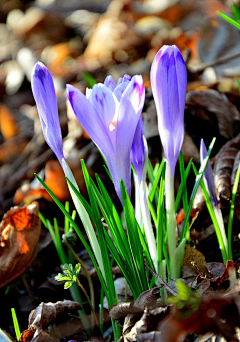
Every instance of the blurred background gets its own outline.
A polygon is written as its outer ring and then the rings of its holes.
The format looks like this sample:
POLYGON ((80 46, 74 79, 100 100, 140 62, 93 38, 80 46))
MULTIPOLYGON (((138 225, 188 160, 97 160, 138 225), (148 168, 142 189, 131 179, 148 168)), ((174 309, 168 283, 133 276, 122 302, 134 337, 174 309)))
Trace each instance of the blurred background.
POLYGON ((220 18, 215 11, 219 10, 231 15, 233 2, 217 0, 201 0, 197 1, 185 0, 134 0, 90 1, 39 0, 33 1, 1 0, 0 5, 0 198, 0 217, 14 204, 30 203, 34 199, 43 197, 47 201, 51 200, 47 194, 34 179, 34 172, 39 173, 62 202, 70 198, 61 169, 55 157, 44 141, 30 85, 32 68, 39 59, 46 65, 53 76, 57 94, 59 114, 64 141, 64 151, 84 192, 79 160, 84 157, 90 171, 102 173, 101 162, 98 152, 78 123, 66 102, 65 84, 72 83, 85 93, 86 86, 92 86, 94 81, 103 82, 106 76, 111 74, 116 81, 125 74, 143 74, 146 91, 146 101, 143 115, 144 123, 144 132, 149 144, 150 158, 161 158, 161 147, 157 131, 155 106, 152 97, 149 79, 149 73, 152 61, 159 48, 165 44, 176 44, 182 52, 188 68, 189 91, 193 91, 214 88, 231 95, 231 103, 222 98, 222 102, 230 108, 231 116, 222 131, 217 117, 212 103, 219 104, 220 99, 213 95, 203 101, 189 93, 185 115, 186 121, 186 137, 183 150, 186 163, 191 155, 198 162, 200 137, 205 138, 205 144, 209 143, 214 135, 220 136, 215 146, 215 152, 231 137, 235 135, 238 128, 239 114, 237 107, 232 106, 239 88, 234 77, 240 74, 240 47, 238 30, 220 18), (224 62, 218 63, 218 58, 228 56, 224 62))
MULTIPOLYGON (((162 160, 162 149, 157 127, 157 119, 155 105, 152 96, 149 73, 154 56, 164 44, 176 44, 184 57, 188 72, 188 86, 185 111, 185 138, 182 149, 185 164, 192 158, 198 167, 200 139, 204 139, 207 147, 210 143, 213 137, 217 137, 212 156, 216 155, 222 146, 240 133, 240 108, 238 79, 240 75, 240 37, 237 29, 219 17, 216 10, 236 18, 236 11, 239 7, 238 1, 211 0, 75 0, 38 0, 34 1, 0 0, 0 218, 14 205, 30 204, 33 200, 37 200, 41 211, 45 217, 53 221, 53 217, 59 217, 59 225, 63 224, 63 216, 47 193, 35 178, 34 173, 38 174, 63 204, 71 200, 63 172, 56 158, 45 142, 31 89, 31 75, 33 67, 37 61, 41 61, 46 65, 53 77, 56 89, 60 123, 63 137, 64 154, 74 173, 82 194, 86 196, 86 192, 79 159, 84 158, 90 175, 99 174, 119 209, 121 208, 113 187, 103 167, 103 161, 97 149, 77 121, 67 101, 65 89, 66 83, 71 83, 85 93, 86 87, 92 87, 95 82, 103 82, 107 75, 111 74, 116 81, 125 74, 142 74, 146 91, 146 99, 143 112, 144 133, 147 139, 149 150, 149 156, 153 165, 162 160)), ((27 281, 30 285, 30 289, 24 286, 22 280, 17 280, 14 286, 1 288, 0 307, 15 307, 18 312, 21 331, 27 328, 28 313, 41 302, 56 301, 67 297, 62 285, 55 284, 54 275, 60 271, 58 257, 47 229, 42 228, 37 256, 29 271, 27 281)), ((204 251, 208 253, 207 260, 214 260, 219 251, 216 241, 214 250, 211 236, 215 236, 212 228, 202 237, 204 251)), ((2 310, 0 314, 1 327, 15 335, 9 308, 6 315, 2 310)), ((81 255, 86 260, 96 285, 96 273, 84 251, 80 251, 81 255)), ((196 239, 199 239, 203 220, 207 220, 206 228, 211 224, 207 213, 199 224, 196 239)), ((176 190, 179 184, 179 175, 176 171, 176 190)), ((193 183, 194 175, 190 173, 188 181, 193 183)), ((235 145, 240 149, 239 138, 235 145)), ((77 245, 78 251, 83 247, 77 245)))

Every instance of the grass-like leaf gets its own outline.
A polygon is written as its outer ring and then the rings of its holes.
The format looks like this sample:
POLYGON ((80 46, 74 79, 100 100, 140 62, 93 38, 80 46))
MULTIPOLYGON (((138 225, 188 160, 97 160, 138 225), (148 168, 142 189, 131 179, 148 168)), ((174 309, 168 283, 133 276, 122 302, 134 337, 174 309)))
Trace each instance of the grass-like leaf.
MULTIPOLYGON (((227 252, 224 245, 223 239, 219 225, 213 208, 209 195, 204 184, 204 183, 200 177, 200 183, 199 181, 205 199, 208 210, 214 226, 218 241, 221 251, 223 259, 223 261, 226 265, 227 259, 227 252)), ((194 164, 192 164, 192 166, 196 176, 198 176, 198 172, 194 164)))
POLYGON ((218 11, 217 12, 219 16, 220 16, 232 25, 239 29, 240 31, 240 24, 236 21, 228 16, 218 11))
POLYGON ((232 255, 232 230, 234 211, 235 201, 236 195, 238 188, 239 181, 240 175, 240 164, 239 164, 236 176, 232 190, 232 197, 230 209, 228 227, 228 259, 231 260, 232 260, 233 256, 232 255))
POLYGON ((185 238, 188 226, 188 224, 192 207, 195 196, 198 188, 205 169, 211 153, 215 142, 217 138, 213 138, 211 144, 210 144, 208 152, 203 164, 201 166, 198 174, 195 181, 194 187, 192 191, 188 207, 186 214, 185 212, 185 217, 181 234, 180 241, 180 242, 185 238))
MULTIPOLYGON (((66 210, 64 206, 63 205, 54 194, 46 185, 36 173, 35 175, 39 181, 53 199, 65 216, 67 216, 69 221, 73 227, 76 233, 80 239, 88 253, 92 261, 97 273, 100 280, 102 286, 103 286, 106 297, 109 299, 109 294, 103 277, 99 270, 98 265, 94 256, 83 235, 78 227, 75 222, 66 210)), ((77 191, 76 189, 70 181, 68 181, 73 190, 77 191)))

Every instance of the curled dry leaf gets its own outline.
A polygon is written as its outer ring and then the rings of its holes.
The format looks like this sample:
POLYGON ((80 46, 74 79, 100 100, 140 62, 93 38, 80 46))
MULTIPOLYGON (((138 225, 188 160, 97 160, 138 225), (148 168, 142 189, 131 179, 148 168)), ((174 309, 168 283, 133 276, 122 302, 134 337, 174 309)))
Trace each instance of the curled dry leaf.
MULTIPOLYGON (((123 333, 124 341, 126 342, 133 341, 131 342, 138 341, 141 339, 142 335, 145 335, 153 330, 156 330, 157 323, 166 315, 167 309, 168 308, 163 308, 159 307, 152 310, 149 310, 146 308, 140 318, 134 322, 133 318, 136 318, 137 316, 133 317, 133 315, 128 315, 126 316, 123 328, 123 333)), ((157 333, 155 337, 159 335, 157 333)))
POLYGON ((218 126, 219 134, 225 138, 228 139, 233 137, 235 125, 240 119, 240 115, 237 107, 230 102, 225 94, 222 94, 217 91, 213 89, 208 89, 201 91, 192 91, 187 93, 186 100, 186 106, 196 107, 196 109, 204 109, 204 111, 207 111, 205 119, 214 125, 214 117, 216 118, 218 126), (211 118, 208 113, 213 114, 213 117, 211 118))
MULTIPOLYGON (((235 179, 236 169, 238 167, 237 163, 238 158, 237 156, 240 150, 240 134, 228 142, 223 146, 215 157, 214 169, 215 177, 215 182, 217 193, 218 198, 222 207, 226 206, 226 201, 228 201, 231 199, 231 188, 233 184, 235 179), (236 159, 236 164, 235 162, 236 159)), ((239 204, 238 202, 234 205, 239 212, 239 204)), ((236 195, 239 197, 239 187, 236 195)))
POLYGON ((35 330, 27 330, 22 333, 19 340, 21 342, 59 342, 60 340, 53 337, 48 334, 40 329, 35 330))
POLYGON ((31 205, 22 207, 15 207, 9 210, 4 216, 0 226, 0 287, 4 286, 25 272, 30 266, 35 256, 41 227, 38 215, 38 206, 37 202, 33 202, 31 205))
POLYGON ((124 317, 128 314, 141 314, 144 310, 145 306, 146 307, 150 309, 156 307, 156 302, 159 297, 160 299, 160 292, 159 287, 157 287, 143 292, 137 299, 134 303, 122 303, 115 306, 110 310, 110 316, 116 320, 118 320, 123 317, 124 317))
POLYGON ((20 342, 59 342, 59 340, 43 331, 48 328, 50 324, 54 323, 55 324, 61 322, 65 319, 68 318, 68 314, 76 314, 79 309, 81 309, 81 305, 79 303, 67 300, 62 302, 50 303, 42 303, 34 310, 30 313, 29 318, 28 330, 24 331, 21 335, 20 342))
POLYGON ((61 301, 54 303, 42 303, 34 310, 30 313, 29 318, 29 329, 46 329, 50 324, 54 322, 55 323, 60 321, 64 319, 70 313, 75 315, 77 311, 81 309, 81 305, 79 303, 67 300, 66 300, 62 302, 59 302, 61 301))

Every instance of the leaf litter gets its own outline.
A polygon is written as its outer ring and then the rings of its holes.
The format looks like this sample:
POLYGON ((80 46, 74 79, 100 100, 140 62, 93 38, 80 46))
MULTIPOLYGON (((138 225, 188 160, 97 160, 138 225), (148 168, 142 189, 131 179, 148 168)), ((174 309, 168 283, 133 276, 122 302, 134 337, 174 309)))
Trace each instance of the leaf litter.
MULTIPOLYGON (((80 71, 86 71, 100 83, 109 73, 116 79, 126 73, 142 73, 147 93, 144 114, 144 133, 148 141, 150 158, 154 164, 160 161, 162 148, 156 128, 156 113, 149 81, 150 66, 157 50, 164 44, 177 44, 187 62, 189 81, 185 112, 185 147, 182 153, 186 164, 192 156, 196 165, 199 161, 199 146, 201 137, 209 144, 214 134, 217 138, 212 157, 216 186, 224 217, 228 217, 231 196, 240 156, 239 133, 240 110, 238 86, 235 77, 239 76, 239 32, 216 15, 216 11, 231 11, 223 1, 164 1, 160 7, 149 0, 141 1, 115 1, 104 1, 54 2, 45 8, 42 2, 5 2, 1 4, 0 19, 1 23, 0 38, 2 48, 0 54, 0 159, 0 214, 3 218, 0 227, 0 275, 1 307, 16 307, 22 334, 21 341, 83 341, 87 339, 85 332, 77 318, 65 314, 65 322, 57 322, 57 316, 67 307, 75 312, 81 307, 62 300, 71 298, 53 279, 60 271, 60 263, 48 232, 40 223, 37 217, 38 208, 51 221, 60 214, 45 191, 33 178, 34 172, 45 174, 45 180, 49 187, 60 191, 56 194, 62 202, 70 199, 65 179, 56 161, 45 143, 39 128, 39 121, 30 88, 30 71, 36 60, 41 59, 53 74, 55 79, 61 127, 64 138, 64 146, 69 159, 73 161, 73 170, 84 197, 86 191, 79 165, 76 161, 83 157, 91 174, 100 174, 114 199, 114 191, 104 172, 98 151, 94 148, 88 136, 74 120, 64 100, 64 85, 70 82, 84 91, 87 85, 80 71), (22 303, 27 297, 31 298, 31 309, 22 303), (49 324, 41 324, 43 316, 49 324), (24 272, 26 280, 19 278, 24 272), (35 313, 29 314, 35 306, 35 313), (13 204, 22 206, 12 208, 13 204)), ((123 293, 119 294, 123 300, 128 300, 111 309, 110 315, 123 324, 123 341, 197 341, 196 335, 214 339, 213 335, 221 335, 228 341, 239 341, 234 328, 239 325, 239 283, 235 280, 239 266, 239 205, 240 191, 238 187, 233 229, 234 242, 234 262, 225 266, 221 263, 214 231, 200 192, 192 214, 191 235, 192 245, 186 248, 181 280, 169 283, 177 301, 163 304, 160 297, 159 283, 152 289, 141 294, 135 302, 123 293), (192 310, 191 316, 185 316, 192 310)), ((11 319, 4 309, 0 311, 1 327, 15 336, 11 319)), ((76 242, 75 249, 84 257, 90 274, 97 274, 80 243, 76 242)), ((93 276, 95 295, 100 298, 98 278, 93 276)), ((109 326, 109 314, 105 308, 104 315, 106 333, 109 326)), ((184 212, 180 212, 177 218, 180 233, 184 212)), ((81 282, 87 287, 86 276, 80 271, 81 282)), ((119 269, 112 269, 117 279, 121 276, 119 269)), ((176 174, 176 188, 180 176, 176 174)))

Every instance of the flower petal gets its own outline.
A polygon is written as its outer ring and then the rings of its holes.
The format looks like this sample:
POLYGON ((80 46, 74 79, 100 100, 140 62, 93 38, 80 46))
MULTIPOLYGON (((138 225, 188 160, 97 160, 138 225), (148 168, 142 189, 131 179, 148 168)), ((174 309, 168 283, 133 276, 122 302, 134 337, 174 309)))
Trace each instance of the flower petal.
POLYGON ((184 108, 186 95, 187 77, 185 64, 180 52, 176 46, 163 46, 157 54, 154 59, 151 70, 151 79, 152 89, 158 115, 158 127, 165 155, 171 168, 173 176, 174 176, 175 167, 182 144, 184 136, 184 108))
POLYGON ((145 91, 141 75, 134 76, 124 92, 121 98, 118 117, 117 121, 116 142, 116 151, 120 151, 120 153, 116 155, 117 163, 118 174, 119 178, 118 180, 119 192, 120 188, 120 180, 121 178, 124 182, 129 195, 130 197, 131 189, 131 177, 130 154, 131 148, 133 141, 133 139, 138 122, 141 115, 145 97, 145 91))
POLYGON ((142 116, 140 116, 135 132, 131 149, 131 160, 133 164, 135 170, 137 174, 139 184, 140 184, 142 177, 143 168, 145 160, 145 153, 143 137, 143 127, 142 116))
POLYGON ((125 74, 122 81, 123 82, 129 81, 130 83, 131 79, 131 76, 127 74, 125 74))
POLYGON ((81 91, 71 85, 67 85, 67 92, 69 101, 76 116, 79 122, 102 153, 106 161, 109 168, 111 174, 113 178, 115 178, 116 168, 114 165, 114 159, 111 157, 115 155, 115 150, 111 140, 109 136, 109 133, 102 119, 97 111, 87 98, 83 95, 81 91))
POLYGON ((104 82, 104 85, 110 89, 112 91, 114 91, 115 87, 116 89, 116 84, 112 76, 110 75, 108 76, 107 76, 104 82))
POLYGON ((86 98, 89 99, 91 95, 92 89, 90 88, 86 88, 86 98))
POLYGON ((62 164, 63 153, 62 146, 62 136, 59 121, 58 111, 55 90, 52 78, 48 70, 45 65, 39 62, 34 66, 32 77, 32 83, 31 81, 33 95, 36 102, 37 107, 41 123, 44 136, 46 141, 57 157, 60 163, 62 164))
POLYGON ((122 95, 130 82, 130 81, 127 80, 127 81, 121 83, 117 86, 113 92, 119 102, 120 102, 122 95))

